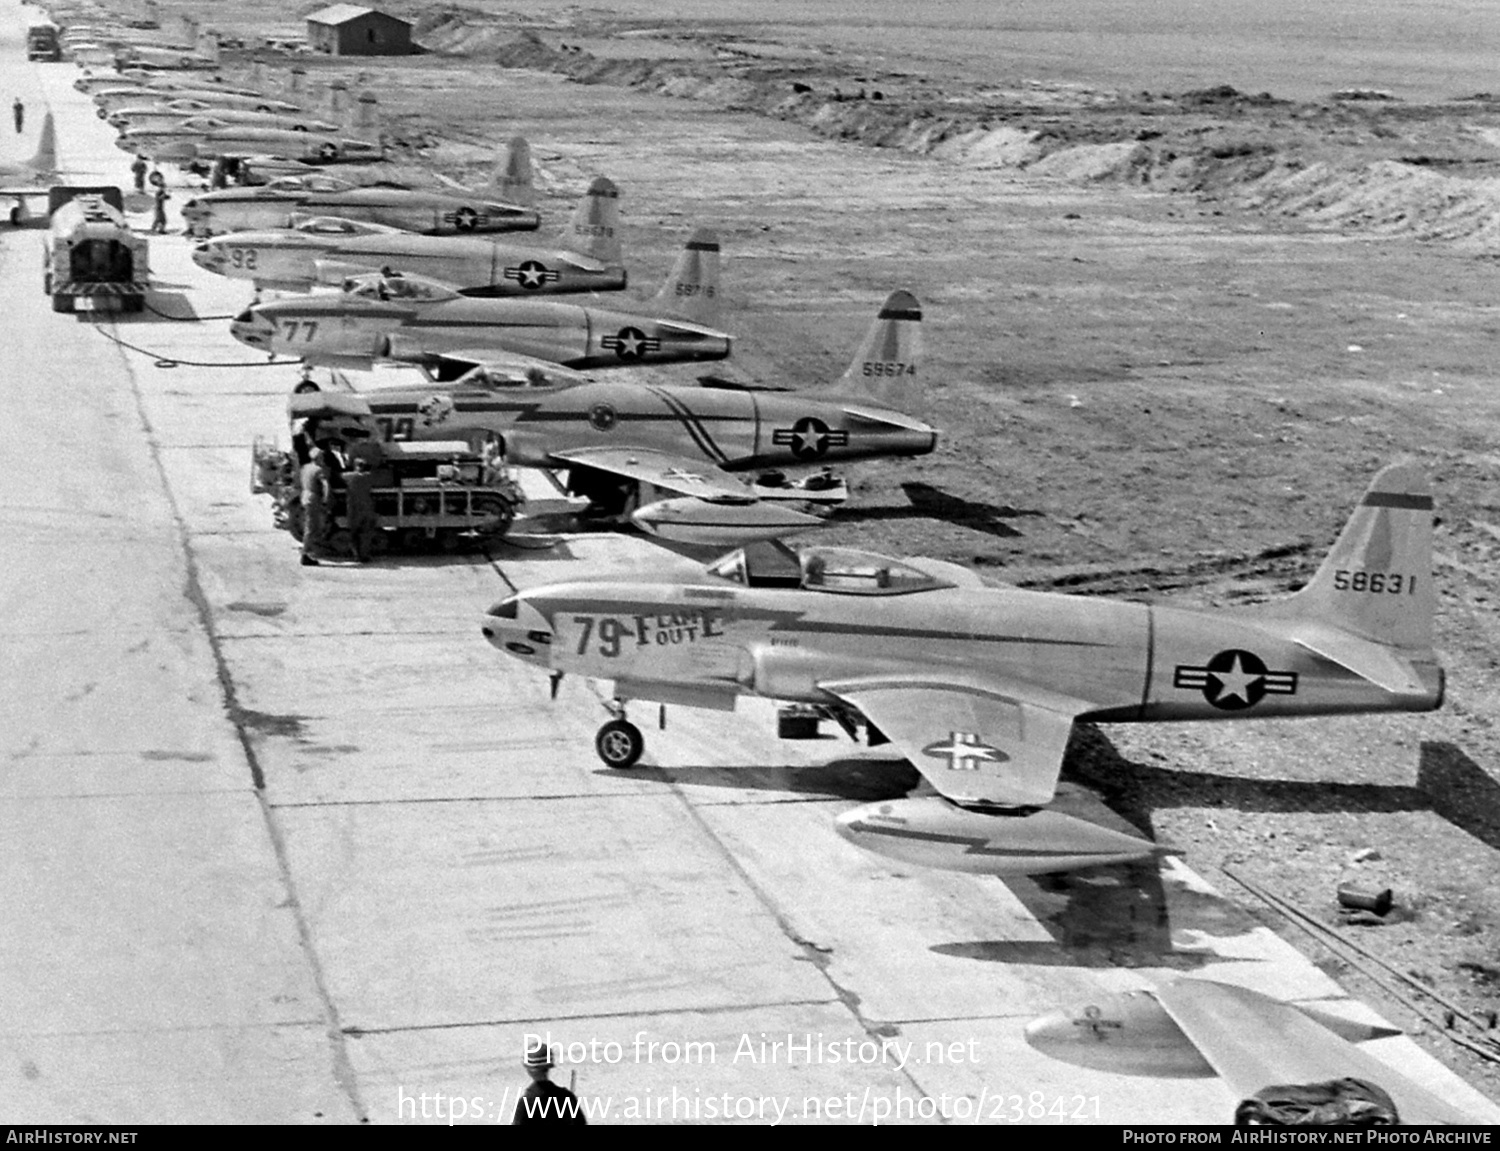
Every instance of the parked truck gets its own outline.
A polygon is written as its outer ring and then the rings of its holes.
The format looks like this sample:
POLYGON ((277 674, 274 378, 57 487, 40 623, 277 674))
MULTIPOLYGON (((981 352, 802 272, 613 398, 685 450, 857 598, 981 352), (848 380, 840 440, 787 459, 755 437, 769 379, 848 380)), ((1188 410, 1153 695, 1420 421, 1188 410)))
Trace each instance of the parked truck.
POLYGON ((122 194, 117 187, 88 187, 56 186, 49 191, 49 232, 44 245, 44 291, 52 297, 54 311, 141 311, 150 280, 147 238, 132 232, 124 219, 122 194))

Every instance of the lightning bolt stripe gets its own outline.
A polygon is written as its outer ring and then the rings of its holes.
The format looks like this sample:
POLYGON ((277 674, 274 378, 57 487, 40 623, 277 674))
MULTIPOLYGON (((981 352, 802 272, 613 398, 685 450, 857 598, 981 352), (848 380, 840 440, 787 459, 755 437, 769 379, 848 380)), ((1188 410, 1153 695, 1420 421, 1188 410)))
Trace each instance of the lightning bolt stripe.
POLYGON ((850 830, 861 834, 939 844, 965 845, 967 849, 964 854, 1021 858, 1048 858, 1063 854, 1075 858, 1093 855, 1112 858, 1120 854, 1119 848, 1108 848, 1090 851, 1073 845, 1068 846, 1065 850, 1056 848, 1022 848, 993 846, 983 837, 916 831, 874 824, 861 820, 847 825, 850 830))
POLYGON ((728 463, 728 456, 716 443, 708 430, 699 417, 689 409, 681 400, 669 393, 656 387, 648 386, 648 390, 654 394, 671 410, 702 452, 710 459, 721 465, 728 463))

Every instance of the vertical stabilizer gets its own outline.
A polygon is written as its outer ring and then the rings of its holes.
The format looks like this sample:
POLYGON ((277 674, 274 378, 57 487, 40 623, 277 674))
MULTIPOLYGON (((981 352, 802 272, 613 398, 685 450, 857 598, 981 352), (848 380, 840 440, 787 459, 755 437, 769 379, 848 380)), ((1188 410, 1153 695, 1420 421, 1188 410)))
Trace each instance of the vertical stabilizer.
POLYGON ((676 262, 664 285, 650 304, 660 313, 712 328, 718 327, 720 319, 720 246, 716 234, 712 230, 700 228, 693 233, 676 262))
POLYGON ((44 117, 37 151, 27 164, 38 174, 52 174, 58 171, 55 121, 52 112, 48 110, 44 117))
POLYGON ((924 384, 920 369, 922 312, 918 299, 909 291, 897 290, 890 294, 858 349, 849 367, 832 388, 841 396, 866 398, 885 407, 913 414, 924 408, 924 384))
POLYGON ((619 188, 606 177, 597 177, 591 184, 584 198, 575 210, 564 237, 564 247, 568 250, 609 265, 618 266, 622 261, 621 245, 619 237, 619 188))
POLYGON ((536 199, 530 149, 527 141, 518 134, 508 142, 497 159, 489 189, 502 202, 523 207, 535 207, 536 199))
POLYGON ((1414 463, 1397 463, 1379 472, 1312 580, 1295 595, 1267 610, 1275 616, 1298 618, 1336 627, 1368 640, 1412 653, 1431 652, 1435 598, 1432 564, 1433 500, 1429 481, 1414 463))

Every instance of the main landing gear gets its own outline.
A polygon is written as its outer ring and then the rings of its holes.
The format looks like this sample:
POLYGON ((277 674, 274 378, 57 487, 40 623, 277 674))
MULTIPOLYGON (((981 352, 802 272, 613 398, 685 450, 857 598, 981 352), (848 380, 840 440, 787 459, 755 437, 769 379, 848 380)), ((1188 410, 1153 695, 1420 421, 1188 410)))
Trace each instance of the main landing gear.
POLYGON ((614 717, 601 726, 596 735, 595 746, 600 759, 611 769, 628 769, 636 764, 644 751, 644 738, 640 730, 625 717, 624 704, 616 699, 607 705, 614 717))

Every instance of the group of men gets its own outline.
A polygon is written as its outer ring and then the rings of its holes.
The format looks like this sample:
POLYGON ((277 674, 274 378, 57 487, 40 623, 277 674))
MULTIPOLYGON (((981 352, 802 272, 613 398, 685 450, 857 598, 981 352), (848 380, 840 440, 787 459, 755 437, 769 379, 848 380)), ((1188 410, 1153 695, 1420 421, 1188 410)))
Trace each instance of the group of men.
POLYGON ((353 558, 361 564, 370 562, 380 528, 375 506, 371 448, 378 452, 378 445, 355 445, 346 464, 332 440, 313 443, 305 428, 296 454, 300 461, 300 502, 302 519, 301 562, 302 566, 320 566, 319 555, 326 557, 332 553, 335 524, 333 505, 335 490, 344 492, 346 529, 353 558))

